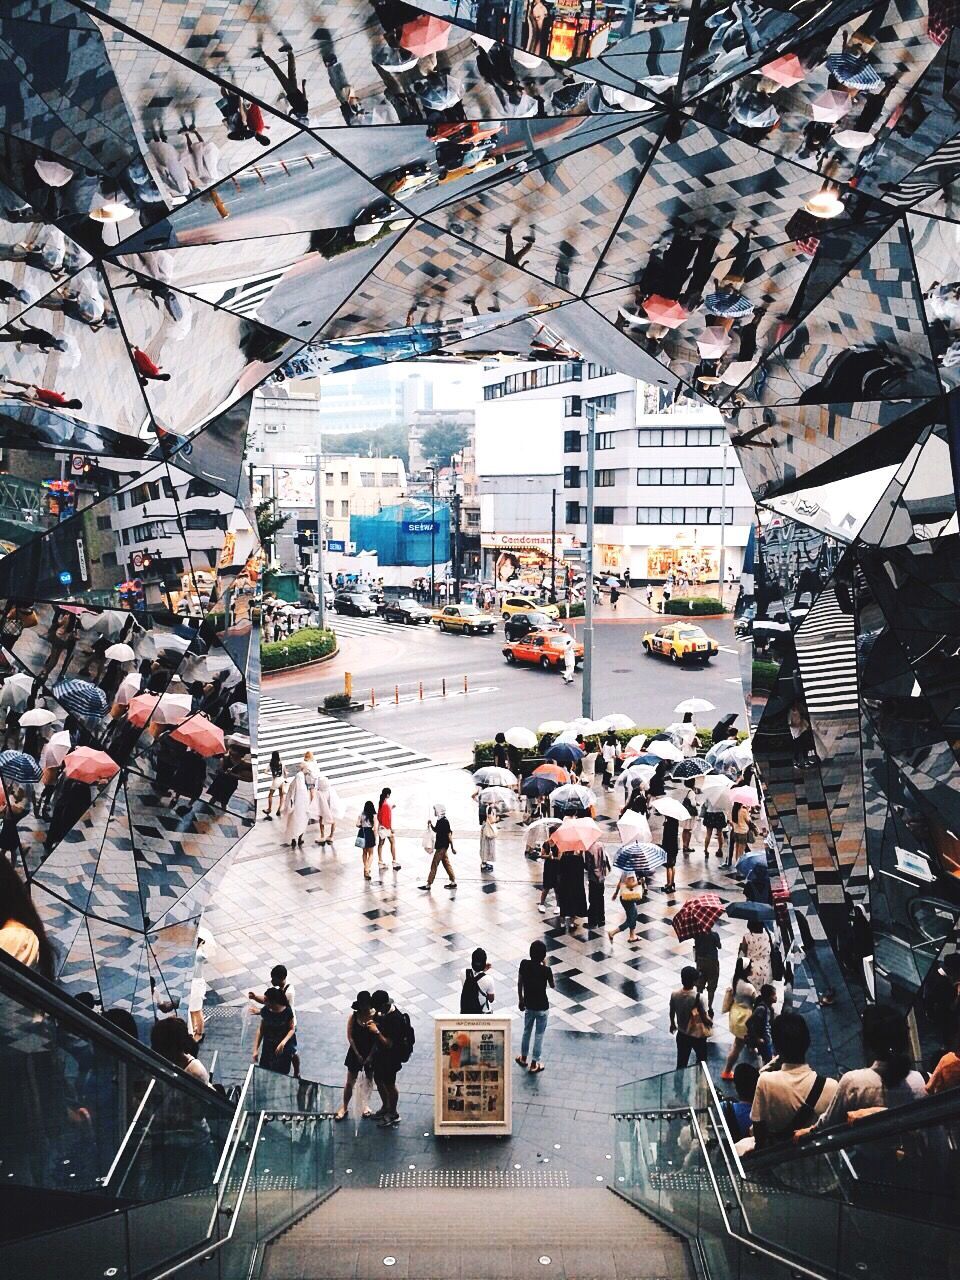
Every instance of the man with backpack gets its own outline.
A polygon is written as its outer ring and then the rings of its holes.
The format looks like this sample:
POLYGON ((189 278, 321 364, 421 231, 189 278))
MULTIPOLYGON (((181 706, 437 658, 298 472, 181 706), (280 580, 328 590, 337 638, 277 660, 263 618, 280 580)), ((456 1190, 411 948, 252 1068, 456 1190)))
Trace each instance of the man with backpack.
POLYGON ((471 955, 471 966, 466 969, 460 997, 460 1014, 481 1014, 489 1012, 494 1002, 494 985, 489 973, 491 966, 487 959, 487 954, 483 948, 476 948, 471 955))
POLYGON ((372 992, 371 1001, 375 1019, 368 1025, 376 1040, 373 1055, 373 1078, 383 1105, 377 1115, 379 1128, 396 1128, 400 1120, 398 1109, 399 1094, 396 1083, 398 1073, 411 1056, 415 1042, 415 1034, 409 1016, 397 1008, 386 991, 382 989, 372 992))

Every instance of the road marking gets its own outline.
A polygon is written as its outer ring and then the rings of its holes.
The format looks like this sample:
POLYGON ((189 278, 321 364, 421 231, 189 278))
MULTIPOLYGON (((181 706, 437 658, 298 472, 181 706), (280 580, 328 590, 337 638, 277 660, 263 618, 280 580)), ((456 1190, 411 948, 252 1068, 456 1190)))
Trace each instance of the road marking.
POLYGON ((736 655, 740 654, 739 653, 739 649, 729 647, 720 645, 722 646, 718 646, 720 652, 736 655))

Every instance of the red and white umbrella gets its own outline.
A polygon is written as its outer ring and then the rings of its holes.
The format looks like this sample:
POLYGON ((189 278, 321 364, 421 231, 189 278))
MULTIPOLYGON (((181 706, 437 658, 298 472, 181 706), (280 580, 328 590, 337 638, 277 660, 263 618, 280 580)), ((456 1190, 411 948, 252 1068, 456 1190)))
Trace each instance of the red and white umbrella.
POLYGON ((788 87, 802 81, 805 77, 805 70, 796 55, 790 54, 778 58, 763 66, 759 69, 761 74, 781 86, 788 87))
POLYGON ((189 749, 202 756, 209 757, 225 754, 225 745, 223 731, 205 716, 198 713, 183 721, 171 734, 171 738, 186 745, 189 749))
POLYGON ((191 697, 165 694, 142 693, 131 699, 127 709, 127 718, 129 723, 142 728, 149 720, 158 725, 180 724, 191 712, 191 697))
POLYGON ((91 784, 107 781, 119 773, 119 765, 105 752, 81 745, 70 752, 62 759, 65 775, 72 780, 91 784))
POLYGON ((676 300, 670 299, 657 294, 652 294, 641 304, 650 321, 671 329, 680 327, 689 317, 689 312, 682 307, 676 300))
POLYGON ((670 921, 679 941, 684 941, 710 931, 724 912, 724 904, 716 894, 704 894, 685 903, 670 921))
POLYGON ((602 837, 601 827, 591 818, 565 818, 552 834, 550 838, 560 852, 572 850, 587 850, 602 837))

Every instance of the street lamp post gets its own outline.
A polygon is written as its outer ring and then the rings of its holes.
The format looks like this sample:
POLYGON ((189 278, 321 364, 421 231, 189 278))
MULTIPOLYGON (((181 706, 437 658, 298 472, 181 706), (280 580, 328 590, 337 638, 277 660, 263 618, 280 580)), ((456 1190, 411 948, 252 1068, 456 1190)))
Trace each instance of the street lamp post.
POLYGON ((727 476, 728 444, 724 443, 722 449, 721 517, 719 559, 719 596, 722 603, 724 598, 726 547, 725 542, 727 499, 727 476))
POLYGON ((594 540, 596 404, 588 399, 586 403, 587 433, 587 504, 584 654, 582 684, 582 716, 592 720, 592 673, 594 632, 593 627, 593 612, 594 540))
POLYGON ((436 467, 428 467, 431 474, 431 517, 430 534, 431 556, 430 593, 431 608, 436 605, 435 558, 436 508, 436 467))
POLYGON ((322 492, 322 455, 318 453, 313 456, 314 467, 315 511, 317 527, 317 586, 318 616, 319 626, 321 630, 325 628, 325 616, 323 570, 323 561, 324 523, 322 492))
POLYGON ((550 593, 549 598, 551 603, 555 604, 557 600, 556 585, 556 513, 557 493, 556 486, 552 490, 551 513, 551 551, 550 562, 551 572, 550 593))

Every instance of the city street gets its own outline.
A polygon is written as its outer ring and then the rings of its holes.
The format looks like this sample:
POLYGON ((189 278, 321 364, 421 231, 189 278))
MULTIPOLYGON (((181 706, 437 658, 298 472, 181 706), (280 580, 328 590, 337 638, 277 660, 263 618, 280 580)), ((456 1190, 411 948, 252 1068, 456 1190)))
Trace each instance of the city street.
MULTIPOLYGON (((343 691, 345 671, 352 674, 355 700, 367 703, 367 710, 350 715, 351 723, 417 750, 427 750, 433 759, 463 760, 465 745, 515 723, 534 728, 547 719, 570 719, 580 714, 581 674, 567 687, 558 674, 533 667, 509 667, 503 657, 503 626, 499 622, 492 637, 442 634, 434 626, 404 627, 376 620, 333 616, 332 623, 340 638, 340 655, 320 668, 268 677, 264 690, 269 696, 316 710, 326 695, 343 691), (418 681, 424 681, 424 700, 419 701, 418 681), (400 705, 394 704, 394 686, 399 686, 400 705), (447 697, 440 696, 443 678, 447 683, 447 697), (369 707, 372 688, 377 705, 369 707), (462 693, 466 676, 469 693, 462 693)), ((645 727, 666 725, 675 719, 673 708, 683 697, 698 696, 713 702, 719 711, 708 717, 711 724, 723 713, 743 711, 732 618, 705 621, 704 628, 720 645, 720 654, 706 667, 677 667, 642 652, 642 634, 664 622, 656 613, 644 618, 613 617, 606 602, 598 608, 595 627, 594 710, 597 715, 623 711, 645 727)), ((582 619, 567 624, 582 639, 582 619)))

